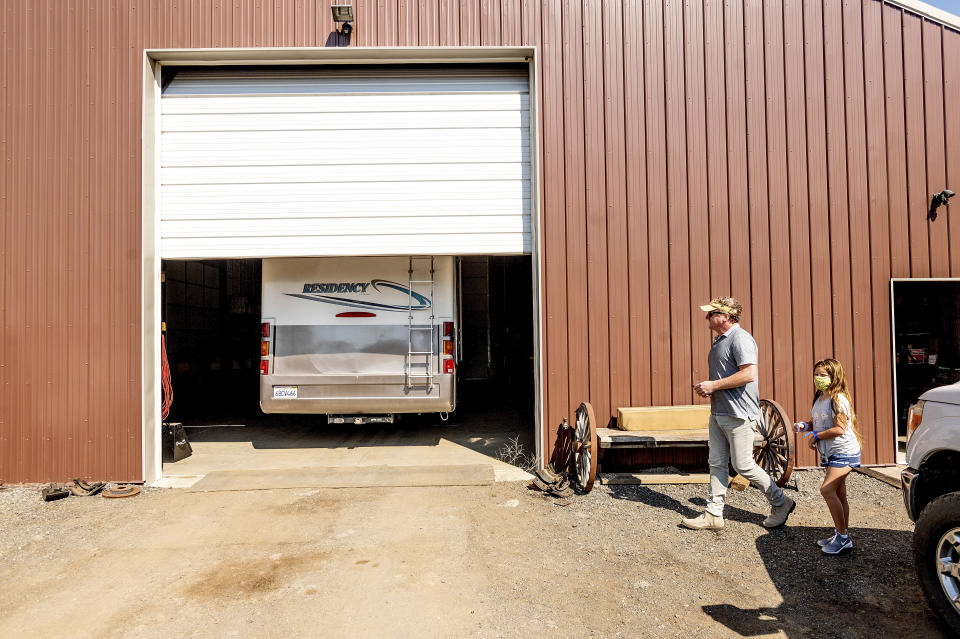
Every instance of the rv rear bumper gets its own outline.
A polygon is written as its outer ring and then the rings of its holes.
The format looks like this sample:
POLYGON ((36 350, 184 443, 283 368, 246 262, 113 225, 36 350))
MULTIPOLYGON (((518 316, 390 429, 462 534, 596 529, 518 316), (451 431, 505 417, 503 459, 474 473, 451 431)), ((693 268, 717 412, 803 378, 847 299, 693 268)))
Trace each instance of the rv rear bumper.
POLYGON ((263 413, 326 414, 350 413, 355 414, 445 412, 452 412, 456 406, 454 375, 434 375, 432 387, 428 387, 415 380, 417 385, 406 387, 404 375, 339 375, 335 376, 301 375, 266 375, 260 377, 260 403, 263 413))

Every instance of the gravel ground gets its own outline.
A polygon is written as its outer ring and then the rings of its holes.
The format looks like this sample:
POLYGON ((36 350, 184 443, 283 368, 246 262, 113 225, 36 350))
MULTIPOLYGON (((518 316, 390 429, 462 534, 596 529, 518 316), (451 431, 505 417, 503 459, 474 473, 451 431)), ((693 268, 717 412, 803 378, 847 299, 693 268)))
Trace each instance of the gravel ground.
POLYGON ((822 471, 795 472, 797 508, 784 528, 769 532, 759 524, 769 509, 759 491, 730 492, 725 531, 687 531, 678 521, 703 509, 705 485, 603 486, 564 505, 517 482, 475 487, 259 491, 202 494, 149 488, 133 499, 71 498, 45 505, 36 486, 0 489, 0 571, 0 611, 0 635, 128 637, 195 636, 317 636, 316 619, 325 619, 323 636, 638 637, 830 637, 945 636, 922 599, 911 562, 912 523, 905 517, 899 489, 855 472, 848 481, 855 551, 840 557, 824 556, 814 542, 833 529, 818 490, 822 471), (90 592, 98 593, 95 608, 82 599, 90 592))

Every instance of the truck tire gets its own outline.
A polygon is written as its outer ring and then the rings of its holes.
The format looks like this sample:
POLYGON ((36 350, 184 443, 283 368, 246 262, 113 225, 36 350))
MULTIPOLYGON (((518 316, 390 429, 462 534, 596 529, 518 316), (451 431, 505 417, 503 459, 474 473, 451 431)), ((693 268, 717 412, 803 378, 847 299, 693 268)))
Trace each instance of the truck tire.
POLYGON ((960 491, 939 496, 925 507, 918 518, 914 534, 914 560, 919 582, 930 606, 950 632, 960 637, 960 599, 955 604, 950 598, 960 596, 960 491), (941 559, 957 562, 948 574, 940 571, 941 559))

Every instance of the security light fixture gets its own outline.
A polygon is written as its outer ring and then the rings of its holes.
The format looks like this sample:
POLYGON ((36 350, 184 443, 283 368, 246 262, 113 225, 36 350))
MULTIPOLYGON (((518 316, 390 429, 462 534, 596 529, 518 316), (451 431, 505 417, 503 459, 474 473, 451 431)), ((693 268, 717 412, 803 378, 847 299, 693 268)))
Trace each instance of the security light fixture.
POLYGON ((354 20, 353 5, 331 5, 331 9, 333 20, 338 26, 338 30, 348 37, 352 31, 352 23, 354 20))
POLYGON ((928 220, 933 221, 937 218, 937 208, 942 205, 945 206, 949 206, 949 198, 953 197, 955 193, 949 189, 945 189, 940 192, 933 194, 928 211, 928 220))

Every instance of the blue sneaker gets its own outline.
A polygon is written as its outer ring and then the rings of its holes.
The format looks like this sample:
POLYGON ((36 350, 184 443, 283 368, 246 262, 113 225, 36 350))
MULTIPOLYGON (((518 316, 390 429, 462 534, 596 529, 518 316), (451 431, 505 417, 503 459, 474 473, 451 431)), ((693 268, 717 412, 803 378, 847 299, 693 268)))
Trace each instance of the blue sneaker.
POLYGON ((849 536, 845 537, 838 535, 836 535, 832 540, 822 547, 822 551, 827 554, 836 555, 853 548, 853 544, 852 540, 849 536))
POLYGON ((829 537, 822 539, 816 541, 817 545, 822 548, 831 543, 836 537, 838 533, 834 532, 834 534, 829 537))

